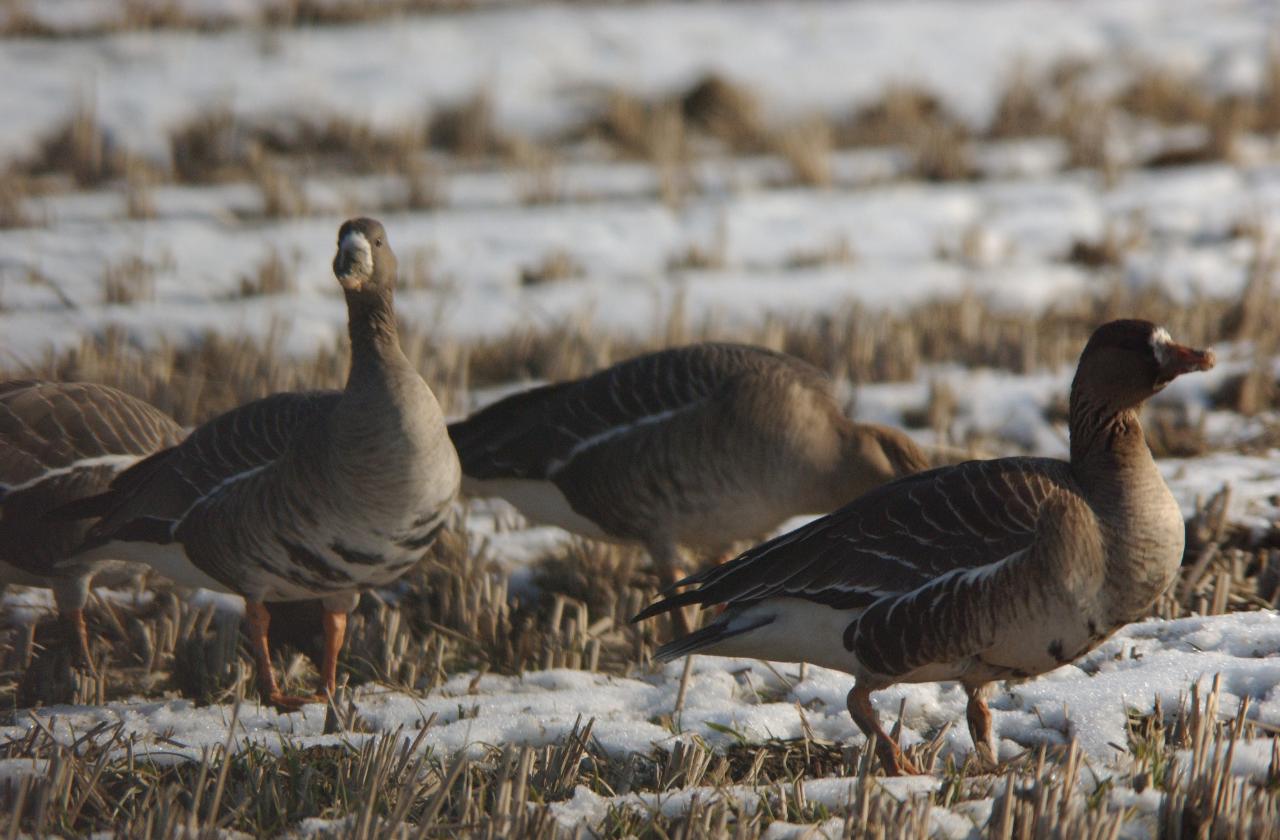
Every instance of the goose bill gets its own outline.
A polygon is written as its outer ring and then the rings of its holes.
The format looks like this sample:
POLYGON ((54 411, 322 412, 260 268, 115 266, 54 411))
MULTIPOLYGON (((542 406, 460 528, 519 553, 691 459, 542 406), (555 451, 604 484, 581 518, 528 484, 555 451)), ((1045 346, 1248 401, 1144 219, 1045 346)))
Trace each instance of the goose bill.
POLYGON ((1203 371, 1211 369, 1217 361, 1213 349, 1201 350, 1173 343, 1162 346, 1159 382, 1168 382, 1180 375, 1194 371, 1203 371))

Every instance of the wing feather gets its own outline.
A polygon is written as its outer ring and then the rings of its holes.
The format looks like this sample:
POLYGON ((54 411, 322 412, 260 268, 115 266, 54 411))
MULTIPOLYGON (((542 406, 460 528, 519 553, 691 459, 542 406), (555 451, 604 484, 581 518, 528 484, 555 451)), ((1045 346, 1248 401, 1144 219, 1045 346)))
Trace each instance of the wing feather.
POLYGON ((1063 490, 1077 493, 1067 463, 1048 459, 1013 458, 962 463, 906 477, 873 490, 836 512, 756 546, 729 563, 706 570, 679 583, 695 588, 649 606, 637 620, 688 604, 737 606, 772 597, 800 598, 841 609, 866 607, 883 598, 913 592, 952 572, 977 569, 999 562, 1032 544, 1038 512, 1049 497, 1063 490))
POLYGON ((244 405, 224 414, 197 428, 180 444, 148 458, 118 476, 106 493, 85 502, 85 508, 97 505, 103 520, 91 531, 90 542, 104 542, 127 532, 146 534, 153 541, 163 541, 166 529, 156 527, 156 523, 167 523, 169 538, 188 514, 236 482, 270 467, 286 452, 290 442, 304 426, 324 420, 340 398, 341 391, 277 394, 244 405), (145 529, 137 525, 145 520, 145 529))
POLYGON ((783 365, 790 375, 823 388, 830 387, 826 377, 814 367, 791 357, 758 348, 727 344, 702 344, 657 352, 626 361, 580 380, 543 386, 509 396, 448 427, 467 476, 482 480, 502 478, 550 479, 579 455, 627 433, 699 405, 711 398, 736 377, 783 365))

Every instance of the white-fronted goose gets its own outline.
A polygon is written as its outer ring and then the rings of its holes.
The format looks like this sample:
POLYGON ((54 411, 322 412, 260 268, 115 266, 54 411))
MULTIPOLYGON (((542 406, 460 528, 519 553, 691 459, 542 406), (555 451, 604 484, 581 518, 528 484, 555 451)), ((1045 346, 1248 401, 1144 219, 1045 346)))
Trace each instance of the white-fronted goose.
POLYGON ((1180 374, 1212 367, 1214 354, 1175 344, 1165 330, 1143 320, 1109 322, 1094 332, 1080 359, 1069 397, 1070 462, 1028 457, 966 462, 895 481, 810 524, 757 546, 729 563, 681 581, 697 587, 649 606, 636 621, 686 604, 725 605, 725 610, 707 627, 658 649, 661 661, 696 653, 808 662, 848 672, 857 678, 848 698, 849 714, 869 739, 875 738, 885 773, 917 772, 877 723, 869 693, 898 682, 960 681, 969 694, 968 726, 981 758, 994 763, 984 686, 995 680, 1041 674, 1077 658, 1128 622, 1140 617, 1175 577, 1183 554, 1184 520, 1147 447, 1137 413, 1142 403, 1180 374))
POLYGON ((800 359, 756 347, 707 343, 661 351, 626 361, 582 379, 539 387, 501 400, 448 427, 463 463, 465 493, 504 497, 530 518, 594 538, 643 543, 667 585, 674 582, 678 545, 721 552, 735 541, 765 534, 793 515, 828 512, 887 480, 928 467, 927 459, 906 434, 891 428, 853 423, 841 413, 828 376, 800 359))
POLYGON ((460 468, 435 396, 400 350, 393 301, 397 263, 380 222, 362 217, 342 224, 333 269, 347 299, 352 355, 349 377, 343 392, 282 393, 244 405, 194 430, 185 442, 120 474, 109 492, 72 511, 104 517, 89 535, 92 543, 149 543, 152 566, 178 582, 238 593, 246 599, 246 622, 264 699, 279 708, 294 709, 308 700, 281 694, 271 667, 267 641, 268 615, 263 602, 324 598, 325 655, 320 672, 326 691, 333 692, 347 615, 363 589, 389 583, 421 560, 445 519, 459 486, 460 468))
POLYGON ((121 554, 100 550, 81 554, 66 562, 83 542, 91 523, 76 521, 47 521, 44 514, 72 501, 104 491, 117 474, 140 459, 181 440, 182 428, 157 408, 115 389, 98 384, 18 380, 0 383, 0 582, 52 588, 60 617, 69 624, 77 640, 79 657, 86 666, 91 663, 83 609, 94 578, 119 583, 140 571, 137 564, 129 564, 121 554))

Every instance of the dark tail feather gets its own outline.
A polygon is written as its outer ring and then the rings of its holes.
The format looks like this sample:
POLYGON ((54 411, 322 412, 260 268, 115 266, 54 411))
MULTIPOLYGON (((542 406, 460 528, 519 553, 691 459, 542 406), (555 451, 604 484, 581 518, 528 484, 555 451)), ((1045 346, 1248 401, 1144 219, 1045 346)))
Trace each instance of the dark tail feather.
POLYGON ((102 517, 112 510, 115 500, 115 493, 109 490, 107 492, 81 498, 48 510, 41 517, 46 520, 57 521, 77 520, 102 517))
MULTIPOLYGON (((630 619, 630 623, 635 623, 676 609, 691 604, 702 604, 699 599, 701 594, 699 590, 691 590, 670 596, 650 605, 630 619)), ((680 582, 664 591, 668 592, 680 584, 680 582)))
POLYGON ((655 661, 666 662, 694 653, 711 646, 727 638, 749 632, 774 621, 773 616, 765 616, 750 624, 731 628, 726 614, 711 624, 685 636, 660 646, 654 654, 655 661))

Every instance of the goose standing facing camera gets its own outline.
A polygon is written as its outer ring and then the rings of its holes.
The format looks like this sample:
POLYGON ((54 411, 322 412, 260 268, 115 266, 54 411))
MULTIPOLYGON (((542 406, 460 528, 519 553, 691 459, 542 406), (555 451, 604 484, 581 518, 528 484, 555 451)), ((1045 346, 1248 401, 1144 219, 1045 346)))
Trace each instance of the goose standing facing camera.
POLYGON ((929 467, 926 457, 908 436, 892 428, 851 422, 841 411, 827 375, 794 357, 751 346, 705 343, 642 355, 579 380, 542 386, 501 400, 448 427, 462 460, 465 493, 503 497, 534 521, 552 524, 591 538, 641 543, 649 551, 665 587, 677 579, 677 545, 719 553, 736 541, 766 534, 794 515, 828 512, 883 482, 929 467))
POLYGON ((1178 345, 1164 329, 1144 321, 1123 319, 1096 329, 1080 357, 1069 398, 1070 461, 1025 457, 968 462, 897 480, 810 524, 755 547, 729 563, 681 581, 696 587, 649 606, 636 620, 690 604, 726 606, 709 626, 658 649, 659 661, 697 653, 813 663, 854 674, 857 682, 848 697, 848 712, 870 741, 874 736, 885 773, 918 772, 878 724, 869 694, 898 682, 960 681, 968 694, 967 722, 976 748, 986 763, 994 763, 990 714, 982 692, 991 681, 1039 675, 1074 660, 1130 621, 1141 618, 1176 576, 1183 555, 1185 522, 1146 445, 1137 412, 1142 403, 1180 374, 1211 368, 1214 353, 1178 345))
POLYGON ((341 225, 333 270, 346 298, 351 346, 350 372, 343 391, 276 394, 234 409, 197 428, 182 444, 152 457, 118 476, 108 492, 81 504, 71 512, 103 517, 88 538, 93 544, 144 543, 151 545, 149 563, 180 583, 237 593, 246 599, 246 625, 264 700, 281 709, 296 709, 309 699, 283 695, 274 677, 267 642, 269 619, 264 602, 323 598, 325 647, 321 675, 325 691, 332 693, 347 617, 362 589, 388 584, 422 560, 447 515, 459 485, 460 468, 435 396, 400 350, 393 301, 397 264, 381 223, 360 217, 341 225))
POLYGON ((83 610, 92 581, 123 581, 136 575, 141 566, 127 562, 127 555, 107 549, 76 554, 89 529, 91 522, 47 520, 46 513, 70 502, 102 492, 120 471, 156 451, 175 445, 182 437, 182 428, 167 415, 147 403, 110 387, 89 383, 63 383, 33 380, 0 382, 0 582, 52 588, 60 617, 68 624, 76 640, 78 657, 85 666, 93 667, 83 610))

